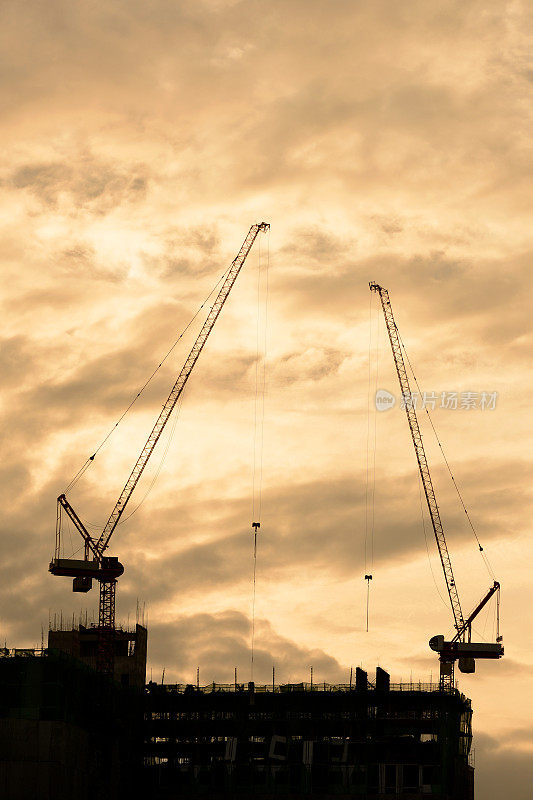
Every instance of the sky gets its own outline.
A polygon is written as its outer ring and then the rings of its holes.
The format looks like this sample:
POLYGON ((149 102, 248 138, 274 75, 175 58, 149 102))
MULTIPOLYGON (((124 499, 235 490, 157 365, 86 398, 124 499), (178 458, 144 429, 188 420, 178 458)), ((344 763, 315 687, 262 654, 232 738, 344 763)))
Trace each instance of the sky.
MULTIPOLYGON (((426 644, 431 635, 453 631, 435 544, 421 507, 416 463, 403 410, 376 411, 375 389, 398 393, 392 357, 371 280, 389 289, 396 320, 421 388, 437 397, 432 418, 492 570, 502 585, 501 624, 506 654, 499 662, 479 662, 475 676, 459 675, 459 688, 473 701, 478 799, 530 798, 533 740, 532 578, 530 420, 531 298, 531 6, 521 0, 485 2, 254 0, 91 0, 3 1, 0 31, 2 115, 0 159, 2 436, 1 637, 11 647, 39 645, 51 617, 96 613, 98 594, 77 595, 46 570, 53 554, 56 498, 112 429, 113 433, 67 498, 94 532, 103 527, 200 327, 206 304, 120 425, 113 426, 208 297, 254 223, 267 221, 272 230, 257 240, 186 388, 176 425, 170 422, 110 546, 126 567, 118 589, 118 616, 127 625, 145 603, 149 632, 149 673, 157 680, 193 682, 199 665, 202 682, 248 680, 251 674, 253 540, 250 523, 260 520, 255 597, 254 679, 285 682, 307 680, 347 682, 351 667, 386 668, 394 681, 435 681, 439 665, 426 644), (366 632, 366 572, 373 574, 366 632), (454 391, 458 408, 440 407, 454 391)), ((492 584, 423 411, 421 424, 465 614, 492 584)), ((490 641, 495 634, 493 605, 478 619, 476 634, 490 641)), ((76 533, 65 533, 65 556, 79 549, 76 533)))

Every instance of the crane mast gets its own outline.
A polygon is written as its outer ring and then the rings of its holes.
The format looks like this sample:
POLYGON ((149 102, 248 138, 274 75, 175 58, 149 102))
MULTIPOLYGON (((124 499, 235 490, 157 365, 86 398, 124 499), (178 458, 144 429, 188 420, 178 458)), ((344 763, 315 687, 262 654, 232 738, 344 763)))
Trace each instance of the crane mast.
POLYGON ((471 627, 473 621, 496 592, 499 598, 500 584, 496 581, 466 620, 464 618, 442 523, 411 391, 399 333, 394 317, 388 291, 375 282, 369 282, 369 289, 379 295, 400 387, 402 402, 405 409, 422 482, 454 619, 455 634, 450 642, 444 642, 444 636, 433 636, 429 644, 432 649, 439 653, 441 665, 441 685, 453 688, 453 669, 455 661, 459 660, 459 668, 464 672, 475 672, 475 658, 500 658, 504 652, 498 628, 496 643, 471 643, 471 627))
POLYGON ((267 222, 252 225, 237 255, 231 265, 215 300, 140 454, 98 539, 93 539, 63 493, 58 498, 58 508, 55 556, 49 567, 51 574, 74 577, 73 590, 85 592, 91 588, 93 577, 100 582, 97 666, 101 672, 113 674, 113 642, 115 627, 115 602, 117 578, 122 574, 123 568, 117 558, 104 555, 112 535, 175 407, 185 387, 191 373, 217 320, 244 263, 259 233, 267 231, 270 227, 267 222), (61 514, 63 510, 83 537, 85 545, 84 560, 60 559, 61 514))

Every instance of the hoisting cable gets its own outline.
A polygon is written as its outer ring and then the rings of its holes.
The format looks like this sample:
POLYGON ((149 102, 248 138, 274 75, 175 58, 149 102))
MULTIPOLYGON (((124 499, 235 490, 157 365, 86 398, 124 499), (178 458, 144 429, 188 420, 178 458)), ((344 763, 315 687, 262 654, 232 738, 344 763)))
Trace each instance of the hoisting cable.
POLYGON ((265 405, 266 393, 267 342, 268 322, 269 282, 270 254, 270 229, 268 229, 267 238, 267 247, 265 277, 264 323, 263 354, 262 384, 261 397, 261 414, 260 437, 259 483, 258 510, 258 518, 261 522, 262 502, 263 468, 264 440, 265 405))
POLYGON ((260 353, 261 331, 261 241, 259 241, 258 256, 257 307, 256 346, 255 380, 253 457, 252 480, 252 510, 253 556, 251 646, 251 682, 254 680, 256 587, 257 569, 257 541, 258 531, 261 526, 264 429, 266 382, 268 302, 270 254, 268 233, 266 263, 264 273, 264 316, 263 349, 260 353), (259 366, 260 359, 262 363, 262 373, 260 377, 259 366), (258 460, 260 467, 256 470, 258 460), (261 419, 258 425, 258 415, 261 419), (258 478, 255 477, 258 470, 258 478))
MULTIPOLYGON (((374 564, 374 542, 375 520, 375 515, 376 467, 377 437, 377 421, 378 415, 376 401, 374 399, 374 427, 373 450, 372 479, 372 505, 371 528, 371 570, 373 570, 374 564)), ((381 317, 378 312, 377 317, 376 344, 376 366, 375 375, 374 398, 377 397, 379 378, 380 335, 381 317)))
POLYGON ((130 403, 90 457, 85 462, 72 479, 64 491, 65 495, 75 485, 82 476, 93 461, 98 453, 139 398, 176 347, 193 323, 211 297, 225 278, 231 268, 231 264, 209 293, 178 337, 172 346, 158 364, 139 391, 134 397, 130 403))
POLYGON ((502 637, 500 635, 500 588, 498 588, 496 595, 496 642, 502 641, 502 637))
POLYGON ((60 504, 57 504, 56 511, 56 521, 55 544, 55 559, 60 558, 60 547, 61 539, 60 535, 61 527, 61 516, 62 508, 60 504))
POLYGON ((256 593, 256 580, 257 558, 257 533, 260 526, 260 522, 253 522, 252 525, 254 539, 253 548, 253 587, 252 610, 251 642, 251 681, 254 681, 254 658, 255 636, 255 615, 256 593))
POLYGON ((268 313, 269 273, 269 234, 268 232, 266 261, 263 277, 261 273, 261 241, 259 241, 258 250, 259 256, 257 290, 257 313, 255 375, 254 421, 252 493, 252 520, 261 520, 263 457, 265 406, 266 384, 267 338, 268 313), (261 302, 262 276, 264 281, 264 308, 261 310, 261 302), (263 335, 261 338, 261 320, 263 310, 263 335), (260 363, 262 368, 260 374, 260 363))
POLYGON ((153 488, 159 476, 170 447, 176 428, 183 402, 184 395, 182 394, 179 399, 174 414, 175 414, 167 441, 161 459, 149 486, 143 497, 131 512, 120 520, 118 524, 119 526, 131 518, 143 504, 153 488))
POLYGON ((369 304, 369 344, 368 369, 367 418, 366 476, 365 501, 365 574, 364 578, 367 582, 366 601, 366 631, 369 632, 369 616, 370 582, 373 578, 374 552, 375 502, 376 463, 377 429, 377 409, 375 401, 377 393, 379 370, 379 316, 377 316, 376 344, 374 392, 374 423, 372 447, 372 467, 370 463, 370 429, 372 377, 372 293, 369 304), (371 514, 368 508, 371 501, 371 514), (370 545, 369 542, 369 527, 370 529, 370 545), (367 567, 370 560, 370 569, 367 567))
POLYGON ((418 470, 419 499, 421 516, 423 530, 426 549, 431 575, 438 595, 444 606, 448 608, 448 605, 441 593, 436 579, 431 561, 430 554, 424 511, 424 506, 422 494, 422 479, 418 470))
POLYGON ((366 632, 370 631, 369 630, 369 594, 370 582, 372 579, 372 574, 365 574, 365 580, 367 581, 367 585, 366 608, 366 632))
POLYGON ((366 448, 366 473, 365 496, 365 527, 364 550, 365 573, 368 573, 367 564, 368 560, 367 553, 368 547, 369 493, 369 468, 370 458, 369 454, 370 444, 370 403, 372 378, 371 374, 372 362, 372 293, 370 293, 369 300, 369 334, 368 357, 368 379, 367 402, 367 425, 366 448))
MULTIPOLYGON (((478 548, 484 561, 486 567, 493 580, 495 580, 495 575, 488 559, 485 553, 478 536, 452 471, 428 409, 426 405, 423 406, 428 418, 434 435, 443 457, 446 466, 471 529, 477 542, 478 548)), ((412 374, 416 386, 418 390, 419 395, 423 396, 415 374, 403 341, 400 335, 398 328, 396 328, 399 340, 412 374)))
POLYGON ((487 638, 485 634, 486 629, 489 622, 489 617, 490 605, 487 605, 483 612, 484 618, 482 631, 476 626, 472 625, 472 631, 475 632, 478 637, 484 641, 494 641, 498 642, 502 641, 499 631, 500 607, 500 591, 498 590, 496 594, 496 603, 495 614, 492 618, 490 639, 487 638), (494 627, 496 627, 496 632, 494 635, 494 627))
MULTIPOLYGON (((132 517, 143 504, 153 488, 160 474, 176 429, 183 402, 184 394, 179 399, 174 414, 173 420, 167 440, 159 464, 149 485, 143 497, 127 516, 122 518, 119 522, 117 527, 123 524, 132 517)), ((79 516, 83 523, 88 530, 101 531, 101 523, 93 523, 79 516)), ((81 547, 71 555, 74 557, 81 547)))

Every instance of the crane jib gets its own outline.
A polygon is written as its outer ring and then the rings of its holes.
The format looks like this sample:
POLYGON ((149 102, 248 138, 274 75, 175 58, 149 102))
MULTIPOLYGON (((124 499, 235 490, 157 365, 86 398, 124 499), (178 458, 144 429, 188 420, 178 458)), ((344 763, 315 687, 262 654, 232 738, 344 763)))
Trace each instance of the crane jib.
POLYGON ((393 314, 388 291, 373 281, 369 284, 370 290, 379 294, 400 386, 402 401, 407 417, 422 482, 454 618, 456 632, 452 640, 447 642, 442 635, 433 636, 429 642, 430 647, 439 654, 441 688, 454 690, 454 662, 458 661, 460 671, 467 673, 475 672, 475 659, 499 659, 504 655, 503 638, 499 634, 499 602, 500 584, 496 581, 468 617, 464 619, 442 524, 419 426, 402 350, 402 344, 393 314), (472 623, 495 593, 497 597, 497 629, 496 644, 471 642, 472 623))
POLYGON ((369 285, 370 290, 379 294, 402 396, 417 460, 424 491, 446 584, 452 610, 456 632, 464 628, 464 620, 459 597, 446 540, 425 451, 411 392, 406 366, 403 356, 399 334, 394 318, 392 308, 387 290, 372 281, 369 285))
POLYGON ((107 547, 111 536, 135 488, 171 414, 184 388, 197 360, 231 290, 251 248, 259 232, 269 230, 269 224, 262 222, 251 227, 238 254, 234 260, 196 340, 151 432, 146 443, 137 460, 97 543, 97 548, 103 553, 107 547))

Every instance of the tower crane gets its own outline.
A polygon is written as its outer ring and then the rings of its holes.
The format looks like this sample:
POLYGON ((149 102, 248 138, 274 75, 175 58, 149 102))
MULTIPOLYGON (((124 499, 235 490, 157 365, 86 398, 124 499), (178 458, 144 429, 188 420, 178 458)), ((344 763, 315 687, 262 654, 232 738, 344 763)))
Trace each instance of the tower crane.
POLYGON ((402 350, 400 337, 387 290, 374 282, 369 282, 370 290, 379 294, 400 387, 401 396, 406 413, 416 457, 441 563, 454 620, 455 634, 450 641, 446 641, 443 635, 433 636, 428 645, 439 654, 441 685, 450 687, 454 686, 454 665, 457 660, 460 671, 470 673, 475 672, 475 659, 497 659, 503 656, 504 650, 501 637, 497 631, 496 643, 480 643, 472 642, 472 623, 491 598, 496 593, 499 607, 500 584, 495 581, 486 594, 466 619, 464 618, 454 574, 422 438, 402 350))
POLYGON ((174 409, 247 257, 259 233, 267 231, 270 226, 267 222, 252 225, 236 257, 232 263, 198 336, 170 392, 164 405, 99 537, 95 537, 90 534, 64 494, 57 498, 57 510, 55 552, 48 569, 53 575, 73 577, 73 592, 88 592, 92 587, 92 580, 96 579, 100 586, 98 634, 97 670, 112 676, 114 667, 115 601, 117 580, 125 569, 116 556, 106 555, 110 540, 140 478, 174 409), (84 559, 65 559, 60 556, 62 521, 65 514, 72 522, 84 540, 84 559))

